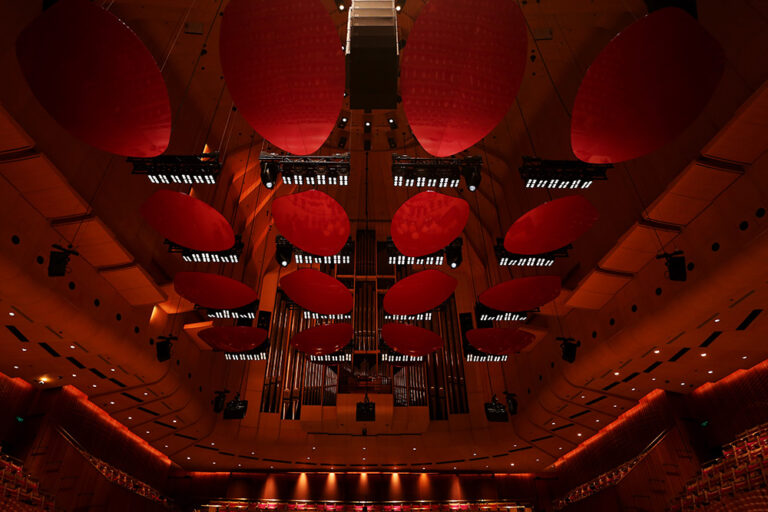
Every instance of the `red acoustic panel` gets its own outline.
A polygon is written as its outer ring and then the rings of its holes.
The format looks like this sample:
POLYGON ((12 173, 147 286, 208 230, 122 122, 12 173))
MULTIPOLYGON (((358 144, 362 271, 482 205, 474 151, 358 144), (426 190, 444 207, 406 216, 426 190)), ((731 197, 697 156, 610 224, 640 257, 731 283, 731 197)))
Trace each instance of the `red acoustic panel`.
POLYGON ((512 328, 483 328, 470 330, 466 333, 467 339, 473 347, 485 353, 493 355, 510 355, 519 352, 527 347, 535 341, 535 335, 523 330, 512 328))
POLYGON ((350 312, 353 307, 353 297, 351 292, 338 280, 322 272, 312 269, 302 269, 287 275, 280 279, 280 286, 293 302, 305 309, 322 315, 344 314, 350 312))
POLYGON ((17 57, 22 71, 35 97, 55 120, 75 137, 99 149, 124 156, 152 157, 163 153, 168 146, 171 130, 171 112, 167 89, 159 69, 151 54, 134 32, 117 17, 88 0, 61 0, 41 14, 19 34, 16 45, 17 57))
POLYGON ((394 323, 388 323, 383 325, 382 330, 382 336, 386 344, 391 348, 400 354, 417 357, 427 355, 443 347, 443 340, 437 333, 423 328, 410 325, 394 323))
POLYGON ((153 228, 170 241, 183 247, 198 251, 206 251, 215 252, 228 250, 234 246, 235 240, 234 232, 226 219, 215 209, 206 203, 185 194, 168 190, 159 190, 143 203, 140 210, 142 216, 153 228))
POLYGON ((561 288, 560 278, 556 276, 537 276, 510 280, 495 286, 482 293, 479 298, 480 302, 486 306, 498 311, 507 312, 515 312, 532 311, 555 299, 560 294, 561 288))
POLYGON ((263 344, 267 339, 268 333, 265 329, 243 326, 230 326, 226 327, 214 327, 206 329, 198 333, 199 337, 214 349, 232 353, 244 352, 252 350, 263 344))
POLYGON ((322 2, 315 0, 274 1, 270 0, 231 0, 225 11, 221 29, 220 50, 222 69, 231 95, 240 112, 253 128, 273 144, 290 153, 305 155, 313 153, 321 147, 331 132, 342 108, 345 85, 345 61, 338 32, 322 2))
POLYGON ((384 309, 389 313, 395 315, 413 315, 432 310, 447 300, 454 292, 457 286, 457 280, 438 270, 425 270, 398 281, 386 294, 383 301, 384 309))
POLYGON ((402 56, 401 75, 401 86, 404 109, 413 133, 427 152, 438 157, 454 155, 476 144, 500 123, 515 100, 521 84, 526 65, 528 38, 524 17, 516 2, 493 0, 432 0, 425 5, 415 23, 402 56))
POLYGON ((510 228, 505 236, 504 247, 510 253, 526 255, 535 255, 550 252, 564 247, 573 242, 586 232, 598 218, 598 213, 594 206, 585 198, 581 196, 570 196, 545 203, 531 210, 518 219, 510 228))
POLYGON ((201 307, 215 309, 236 309, 252 303, 258 299, 257 293, 247 285, 227 277, 214 274, 198 272, 178 272, 174 278, 174 287, 177 293, 189 301, 201 307))
POLYGON ((300 332, 294 335, 291 339, 291 344, 299 351, 312 355, 328 355, 337 352, 346 346, 352 339, 354 335, 353 325, 346 323, 338 323, 318 326, 300 332))
POLYGON ((329 256, 339 253, 348 240, 350 232, 350 224, 348 216, 341 205, 329 195, 317 190, 309 190, 304 192, 284 196, 274 200, 272 206, 272 214, 276 225, 281 234, 295 246, 311 254, 318 256, 329 256))
POLYGON ((720 44, 693 18, 679 8, 665 8, 648 15, 632 24, 612 40, 591 65, 579 89, 572 114, 571 135, 572 148, 577 158, 588 163, 617 163, 644 156, 672 141, 698 117, 714 92, 724 72, 725 56, 720 44))
POLYGON ((418 194, 409 199, 397 210, 393 217, 391 228, 392 239, 399 251, 405 256, 418 257, 434 253, 444 248, 461 235, 469 217, 469 204, 462 199, 431 191, 426 191, 418 194))

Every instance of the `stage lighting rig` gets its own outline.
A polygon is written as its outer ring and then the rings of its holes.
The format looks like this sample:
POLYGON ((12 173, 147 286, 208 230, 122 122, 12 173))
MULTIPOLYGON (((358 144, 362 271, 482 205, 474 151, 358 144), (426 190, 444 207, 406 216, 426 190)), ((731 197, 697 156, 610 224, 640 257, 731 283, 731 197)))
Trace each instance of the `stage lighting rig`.
POLYGON ((491 323, 496 322, 520 322, 527 321, 530 312, 504 312, 495 310, 486 306, 479 302, 477 302, 475 306, 475 310, 478 327, 490 326, 491 323))
POLYGON ((132 174, 146 175, 151 183, 158 184, 187 184, 191 185, 202 184, 215 184, 222 168, 218 151, 199 155, 163 155, 151 158, 128 157, 127 161, 133 165, 132 174))
POLYGON ((379 341, 379 350, 381 362, 396 364, 409 364, 420 363, 425 360, 425 356, 419 356, 405 355, 395 351, 389 347, 384 340, 380 338, 379 341))
POLYGON ((181 246, 166 239, 165 244, 169 246, 168 252, 172 253, 178 253, 182 254, 183 261, 190 263, 239 263, 241 254, 244 247, 240 235, 236 235, 233 247, 225 251, 214 252, 198 251, 181 246))
POLYGON ((462 158, 421 158, 404 155, 392 154, 392 169, 393 185, 397 187, 456 188, 460 186, 462 176, 464 176, 469 191, 475 191, 479 185, 481 178, 481 173, 483 162, 481 157, 473 156, 462 158))
POLYGON ((686 261, 683 251, 676 251, 672 253, 665 253, 657 255, 655 259, 664 259, 668 272, 669 279, 673 281, 683 282, 687 280, 687 274, 686 261))
POLYGON ((571 363, 575 362, 578 347, 581 347, 581 342, 572 338, 561 337, 557 337, 556 340, 561 341, 562 359, 567 362, 571 363))
POLYGON ((304 319, 308 320, 323 321, 349 321, 352 319, 351 314, 327 314, 329 315, 315 313, 310 311, 304 310, 303 315, 304 319))
POLYGON ((387 321, 403 322, 404 321, 431 321, 433 314, 431 311, 423 313, 411 315, 395 315, 386 313, 384 319, 387 321))
POLYGON ((456 238, 450 245, 446 247, 445 252, 446 261, 450 268, 455 269, 459 267, 463 261, 463 256, 462 252, 463 246, 463 238, 456 238))
POLYGON ((340 363, 352 363, 352 354, 344 349, 343 349, 333 354, 319 355, 310 355, 310 361, 316 363, 329 363, 333 364, 340 363))
POLYGON ((441 266, 445 263, 456 265, 451 268, 457 268, 462 262, 461 250, 463 245, 463 238, 457 238, 446 248, 432 254, 418 257, 406 256, 400 253, 395 245, 389 237, 386 242, 386 247, 388 262, 391 265, 418 265, 441 266))
POLYGON ((349 153, 324 156, 325 155, 300 156, 261 152, 260 160, 262 180, 268 188, 273 188, 276 183, 278 174, 282 176, 283 182, 288 185, 299 185, 322 186, 326 185, 343 186, 349 186, 350 164, 350 157, 349 153))
POLYGON ((490 402, 485 402, 485 411, 488 422, 508 422, 508 417, 506 408, 498 399, 494 393, 490 402))
POLYGON ((569 245, 560 249, 547 253, 535 255, 524 255, 509 253, 504 246, 503 239, 497 239, 497 244, 493 247, 499 266, 505 266, 534 267, 548 267, 554 265, 556 258, 563 258, 568 256, 568 251, 573 247, 569 245))
POLYGON ((544 160, 537 158, 523 156, 523 165, 518 169, 527 189, 528 188, 559 189, 588 189, 594 181, 607 180, 606 171, 614 167, 609 164, 592 164, 576 161, 544 160))
POLYGON ((227 420, 238 419, 243 419, 247 413, 248 401, 240 399, 240 394, 238 391, 232 400, 226 404, 223 413, 223 419, 227 420))
POLYGON ((277 236, 276 241, 277 247, 276 256, 278 263, 284 267, 291 261, 292 254, 296 264, 333 264, 335 265, 351 263, 355 248, 354 241, 350 238, 338 254, 327 256, 317 256, 304 251, 292 245, 288 240, 281 236, 277 236))
POLYGON ((253 320, 257 317, 255 312, 258 310, 259 301, 255 301, 255 302, 236 309, 214 309, 206 308, 206 316, 211 319, 222 319, 245 320, 253 320))

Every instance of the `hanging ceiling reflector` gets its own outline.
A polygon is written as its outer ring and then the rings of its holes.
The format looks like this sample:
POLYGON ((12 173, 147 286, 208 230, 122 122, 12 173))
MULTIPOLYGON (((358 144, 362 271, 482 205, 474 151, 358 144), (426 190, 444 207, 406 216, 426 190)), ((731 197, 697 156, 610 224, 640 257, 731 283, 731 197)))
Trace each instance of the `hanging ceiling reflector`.
POLYGON ((334 324, 323 325, 299 332, 292 337, 290 342, 296 349, 309 355, 318 356, 333 354, 345 347, 352 339, 354 335, 354 330, 352 325, 348 323, 338 323, 334 324))
POLYGON ((218 252, 230 250, 235 244, 235 235, 227 220, 215 209, 206 203, 185 194, 169 190, 158 190, 142 204, 140 211, 145 220, 159 233, 173 243, 184 248, 202 252, 218 252))
POLYGON ((433 254, 443 249, 460 236, 469 217, 469 205, 465 200, 431 191, 425 191, 414 196, 405 202, 394 214, 391 227, 392 240, 401 254, 411 257, 419 257, 433 254))
POLYGON ((258 295, 253 289, 239 281, 227 277, 214 274, 198 272, 178 272, 174 278, 174 288, 178 294, 192 303, 204 308, 223 310, 234 310, 258 301, 258 295))
POLYGON ((647 155, 674 140, 699 116, 714 92, 724 72, 725 56, 723 49, 701 24, 681 9, 669 7, 653 12, 630 25, 608 44, 589 68, 578 92, 573 109, 571 127, 571 143, 575 156, 584 162, 601 164, 622 162, 647 155))
POLYGON ((431 269, 414 274, 399 281, 387 292, 383 300, 383 305, 386 312, 395 315, 415 315, 429 311, 437 307, 447 300, 454 292, 458 283, 456 279, 438 270, 431 269))
POLYGON ((567 246, 588 231, 598 218, 598 211, 585 197, 574 195, 547 202, 529 211, 519 218, 510 228, 506 234, 504 241, 504 249, 510 253, 522 255, 536 255, 549 253, 567 246))
POLYGON ((535 335, 526 331, 514 328, 484 328, 471 330, 466 333, 467 341, 476 349, 487 354, 496 355, 509 355, 518 353, 532 344, 535 340, 535 335))
POLYGON ((22 72, 34 95, 50 115, 73 136, 96 148, 123 156, 140 157, 154 157, 164 152, 168 146, 171 130, 171 108, 165 83, 153 56, 132 30, 117 17, 89 0, 60 0, 42 13, 21 32, 16 43, 16 53, 22 72))
POLYGON ((350 230, 349 218, 341 205, 329 195, 316 190, 309 190, 304 192, 284 196, 274 200, 272 204, 272 214, 277 228, 290 243, 308 253, 318 256, 331 256, 341 252, 349 238, 350 230))
POLYGON ((301 269, 285 276, 280 279, 280 286, 291 300, 306 310, 323 315, 338 315, 348 313, 353 309, 353 297, 351 292, 338 280, 322 272, 312 269, 301 269))
POLYGON ((267 340, 268 334, 266 330, 259 328, 244 326, 229 326, 225 327, 214 327, 203 330, 197 334, 200 338, 213 348, 219 350, 230 353, 237 353, 250 351, 260 346, 267 340))
POLYGON ((504 312, 520 312, 533 311, 558 297, 561 290, 561 282, 558 276, 537 276, 510 280, 495 286, 487 290, 480 295, 479 300, 482 304, 497 311, 504 312))
POLYGON ((428 355, 443 347, 443 340, 437 333, 420 327, 409 325, 394 323, 388 323, 383 325, 382 330, 382 336, 384 341, 390 348, 403 355, 416 357, 428 355))
POLYGON ((318 150, 328 137, 335 125, 342 107, 345 87, 345 62, 338 33, 329 14, 317 0, 272 1, 268 0, 231 0, 226 8, 222 22, 220 41, 221 64, 228 88, 239 111, 254 129, 271 143, 288 152, 299 155, 308 155, 318 150))
POLYGON ((451 156, 467 149, 489 134, 503 119, 515 100, 524 75, 527 56, 528 33, 522 11, 516 2, 500 2, 496 0, 432 0, 424 6, 415 23, 402 56, 401 71, 401 87, 404 109, 413 133, 427 152, 438 157, 451 156))

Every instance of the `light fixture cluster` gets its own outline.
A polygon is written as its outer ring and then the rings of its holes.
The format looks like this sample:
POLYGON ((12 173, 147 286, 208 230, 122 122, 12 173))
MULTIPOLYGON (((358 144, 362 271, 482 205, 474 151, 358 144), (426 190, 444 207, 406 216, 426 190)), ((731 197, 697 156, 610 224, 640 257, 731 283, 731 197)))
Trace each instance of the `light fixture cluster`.
POLYGON ((502 239, 497 239, 497 244, 493 247, 499 266, 505 266, 534 267, 548 267, 554 265, 556 259, 567 257, 569 249, 573 247, 569 245, 560 249, 546 253, 537 255, 524 255, 509 253, 505 248, 502 239))
POLYGON ((317 355, 310 355, 310 361, 318 363, 335 363, 352 362, 352 354, 348 353, 335 353, 337 354, 317 355))
POLYGON ((225 360, 230 361, 261 361, 266 360, 267 356, 267 351, 257 353, 225 353, 225 360))
POLYGON ((423 187, 430 188, 459 188, 463 176, 468 190, 473 192, 477 190, 481 181, 482 157, 474 156, 462 158, 421 158, 404 155, 392 154, 392 171, 393 183, 394 187, 419 188, 423 187))
POLYGON ((607 180, 606 172, 614 167, 609 164, 591 164, 578 161, 545 160, 523 156, 523 164, 519 169, 520 175, 527 188, 564 189, 589 189, 594 181, 602 181, 607 180))
POLYGON ((385 321, 431 321, 433 316, 432 312, 423 313, 412 315, 399 315, 385 314, 385 321))
POLYGON ((507 355, 476 354, 475 354, 467 353, 465 358, 466 362, 505 362, 509 359, 507 355))
POLYGON ((339 253, 327 256, 319 256, 308 253, 294 246, 283 236, 277 236, 276 241, 276 252, 275 256, 278 262, 282 267, 286 267, 293 259, 296 264, 327 264, 332 265, 350 264, 354 253, 355 247, 354 241, 350 238, 339 253))
POLYGON ((313 312, 309 311, 304 311, 303 318, 309 320, 327 320, 348 321, 352 318, 351 314, 332 314, 326 315, 313 312))
POLYGON ((507 312, 497 311, 486 306, 478 302, 475 307, 476 316, 478 323, 497 322, 510 322, 527 321, 529 312, 507 312))
POLYGON ((463 261, 463 253, 462 255, 463 242, 463 238, 457 238, 445 248, 432 254, 418 257, 406 256, 399 252, 397 248, 390 238, 386 242, 388 264, 402 266, 411 265, 441 266, 446 263, 453 269, 458 268, 463 261))
POLYGON ((174 243, 169 240, 164 241, 169 247, 168 251, 171 253, 181 253, 183 261, 190 263, 230 263, 234 264, 239 263, 244 246, 240 236, 236 235, 233 247, 225 251, 216 252, 198 251, 181 246, 174 243))
POLYGON ((259 304, 258 300, 252 303, 236 309, 215 309, 207 308, 207 317, 213 319, 218 319, 251 320, 255 319, 259 304))
POLYGON ((349 186, 350 158, 349 153, 325 156, 323 155, 299 156, 262 152, 260 156, 261 176, 262 182, 266 188, 271 189, 275 187, 279 174, 284 183, 289 185, 332 186, 349 186))
POLYGON ((132 174, 146 175, 152 184, 215 184, 222 168, 218 152, 199 155, 163 155, 151 158, 128 157, 127 161, 133 166, 132 174))
POLYGON ((381 358, 382 362, 397 363, 416 363, 424 361, 424 356, 418 356, 402 355, 404 354, 381 352, 381 358))

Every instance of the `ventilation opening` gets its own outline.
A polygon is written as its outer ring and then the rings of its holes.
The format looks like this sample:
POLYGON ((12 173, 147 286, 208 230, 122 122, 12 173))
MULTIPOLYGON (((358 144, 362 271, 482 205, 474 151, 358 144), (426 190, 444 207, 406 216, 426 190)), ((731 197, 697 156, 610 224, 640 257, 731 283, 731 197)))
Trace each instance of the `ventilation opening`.
POLYGON ((159 414, 155 412, 150 410, 143 407, 138 407, 138 410, 149 414, 153 416, 159 416, 159 414))
POLYGON ((614 382, 602 388, 604 390, 609 390, 616 386, 621 382, 617 381, 614 381, 614 382))
POLYGON ((605 399, 606 398, 605 396, 601 396, 586 403, 586 405, 592 405, 605 399))
POLYGON ((24 342, 29 342, 29 340, 19 329, 12 325, 6 325, 6 328, 17 338, 21 341, 24 342))
POLYGON ((670 362, 674 362, 678 360, 690 350, 689 348, 683 348, 674 355, 669 359, 670 362))
POLYGON ((589 413, 591 411, 587 410, 585 410, 578 413, 572 414, 574 415, 569 416, 570 419, 574 419, 589 413))
POLYGON ((749 326, 757 317, 763 310, 761 309, 756 309, 751 312, 742 322, 735 330, 746 330, 749 326))
POLYGON ((51 355, 54 357, 61 357, 59 353, 52 348, 51 346, 44 342, 40 342, 42 343, 39 343, 39 346, 45 350, 51 355))
POLYGON ((644 371, 644 373, 649 373, 651 372, 662 364, 662 362, 661 361, 657 361, 652 364, 647 368, 644 371))
POLYGON ((93 368, 89 369, 92 373, 100 378, 105 379, 107 378, 106 375, 105 375, 97 369, 93 368))
POLYGON ((143 400, 128 393, 123 392, 122 395, 128 398, 137 402, 142 403, 143 401, 143 400))
POLYGON ((623 379, 623 382, 628 382, 633 379, 639 375, 639 372, 634 372, 632 373, 623 379))
POLYGON ((540 438, 532 439, 531 442, 538 442, 546 440, 551 439, 554 437, 550 435, 547 436, 541 437, 540 438))
POLYGON ((67 357, 66 359, 72 364, 78 368, 80 369, 84 369, 86 367, 82 363, 75 358, 73 357, 67 357))
POLYGON ((722 333, 722 331, 715 331, 709 335, 705 340, 705 341, 700 344, 700 347, 707 347, 717 339, 722 333))

